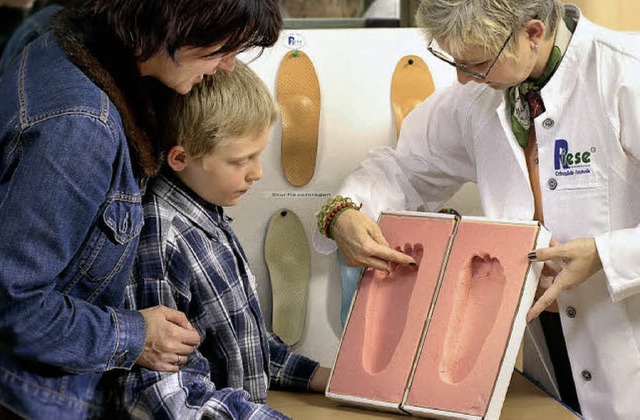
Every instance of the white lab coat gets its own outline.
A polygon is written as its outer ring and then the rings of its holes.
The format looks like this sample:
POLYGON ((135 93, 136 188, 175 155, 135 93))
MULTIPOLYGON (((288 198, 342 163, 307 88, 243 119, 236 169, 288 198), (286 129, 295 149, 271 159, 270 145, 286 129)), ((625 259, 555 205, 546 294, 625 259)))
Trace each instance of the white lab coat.
MULTIPOLYGON (((560 243, 582 237, 594 237, 604 269, 572 290, 564 292, 558 300, 563 328, 578 395, 584 417, 595 420, 640 419, 640 215, 640 38, 607 30, 581 17, 565 56, 555 74, 541 92, 547 111, 535 119, 539 156, 540 181, 545 225, 560 243)), ((503 93, 476 82, 438 90, 406 118, 396 150, 385 148, 376 149, 345 181, 340 193, 366 205, 362 208, 375 218, 384 209, 426 209, 434 212, 467 181, 477 182, 484 214, 491 218, 530 220, 535 210, 524 153, 514 137, 503 93)), ((566 6, 568 14, 578 17, 580 12, 573 6, 566 6)))

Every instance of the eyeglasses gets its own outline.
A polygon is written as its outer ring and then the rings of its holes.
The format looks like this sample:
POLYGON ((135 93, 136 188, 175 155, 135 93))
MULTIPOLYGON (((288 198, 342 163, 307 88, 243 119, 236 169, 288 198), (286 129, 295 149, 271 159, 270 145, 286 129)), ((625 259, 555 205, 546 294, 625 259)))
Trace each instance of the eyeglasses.
POLYGON ((430 53, 441 60, 449 64, 459 70, 477 79, 482 80, 486 80, 487 76, 498 60, 501 54, 507 45, 513 34, 511 33, 502 46, 495 58, 491 62, 487 68, 484 73, 478 73, 468 69, 466 65, 460 64, 455 63, 455 60, 449 55, 438 49, 434 48, 434 43, 436 47, 437 45, 433 39, 430 43, 427 48, 430 53))

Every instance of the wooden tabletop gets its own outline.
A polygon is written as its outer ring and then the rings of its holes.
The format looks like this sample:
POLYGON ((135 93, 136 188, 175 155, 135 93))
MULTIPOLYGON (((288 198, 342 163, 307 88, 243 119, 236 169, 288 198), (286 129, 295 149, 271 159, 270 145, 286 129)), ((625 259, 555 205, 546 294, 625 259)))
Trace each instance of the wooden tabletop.
MULTIPOLYGON (((328 399, 322 394, 288 392, 284 391, 269 391, 267 400, 267 404, 294 419, 309 420, 332 419, 336 420, 371 419, 407 419, 407 416, 373 411, 362 408, 346 406, 339 402, 328 399)), ((544 392, 525 378, 518 371, 514 371, 501 414, 501 420, 575 420, 581 418, 544 392)))

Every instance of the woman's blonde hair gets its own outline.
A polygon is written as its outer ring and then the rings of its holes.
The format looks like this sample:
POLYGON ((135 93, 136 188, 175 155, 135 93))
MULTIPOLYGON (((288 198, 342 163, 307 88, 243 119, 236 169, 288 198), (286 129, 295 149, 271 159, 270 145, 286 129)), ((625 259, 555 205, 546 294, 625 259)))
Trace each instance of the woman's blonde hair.
POLYGON ((278 117, 278 108, 272 95, 262 80, 245 64, 238 61, 233 72, 217 71, 213 76, 205 75, 203 81, 197 85, 186 95, 173 94, 166 107, 163 131, 163 139, 166 150, 175 145, 181 145, 194 157, 200 157, 237 138, 249 135, 258 135, 271 127, 278 117))
MULTIPOLYGON (((416 15, 418 26, 422 28, 428 41, 435 40, 441 48, 453 56, 460 56, 464 50, 470 48, 483 47, 487 54, 497 54, 511 34, 515 33, 524 28, 525 23, 532 19, 538 19, 544 22, 546 30, 546 37, 553 36, 564 13, 563 5, 560 0, 421 0, 416 15)), ((505 58, 513 58, 516 50, 516 39, 512 36, 503 53, 505 58)))

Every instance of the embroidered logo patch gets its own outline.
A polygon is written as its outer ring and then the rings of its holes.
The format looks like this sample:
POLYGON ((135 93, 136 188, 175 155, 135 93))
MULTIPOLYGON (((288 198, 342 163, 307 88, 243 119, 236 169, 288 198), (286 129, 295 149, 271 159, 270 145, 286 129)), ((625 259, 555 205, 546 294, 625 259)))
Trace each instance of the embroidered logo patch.
POLYGON ((568 141, 564 139, 556 139, 554 147, 554 167, 556 176, 570 176, 587 174, 591 174, 591 165, 593 158, 593 156, 596 151, 595 147, 590 148, 588 151, 578 151, 576 152, 570 151, 568 141))

